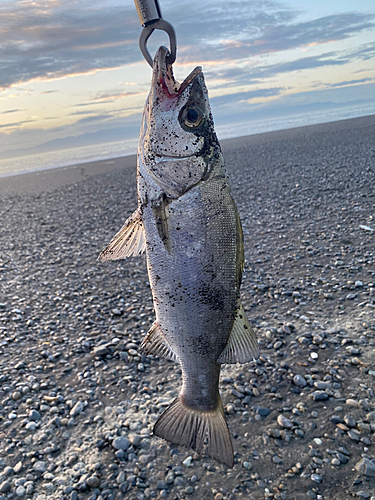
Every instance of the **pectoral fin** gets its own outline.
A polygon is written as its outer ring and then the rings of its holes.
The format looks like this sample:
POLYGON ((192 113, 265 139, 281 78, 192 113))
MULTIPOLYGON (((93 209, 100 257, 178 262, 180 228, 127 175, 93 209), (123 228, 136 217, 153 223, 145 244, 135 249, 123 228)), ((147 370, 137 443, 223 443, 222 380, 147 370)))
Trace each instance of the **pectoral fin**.
POLYGON ((229 339, 226 346, 218 359, 218 363, 222 364, 229 363, 245 363, 251 361, 259 356, 259 350, 257 341, 254 333, 245 315, 242 304, 240 304, 238 310, 236 311, 235 318, 229 339))
POLYGON ((173 361, 178 362, 178 358, 168 343, 164 335, 160 326, 157 322, 154 322, 151 328, 148 332, 141 345, 141 348, 145 354, 151 354, 157 357, 163 357, 173 361))
POLYGON ((98 260, 102 262, 109 260, 117 260, 132 256, 137 256, 145 250, 146 246, 145 234, 144 227, 139 208, 126 221, 118 233, 114 236, 112 240, 99 255, 98 260))

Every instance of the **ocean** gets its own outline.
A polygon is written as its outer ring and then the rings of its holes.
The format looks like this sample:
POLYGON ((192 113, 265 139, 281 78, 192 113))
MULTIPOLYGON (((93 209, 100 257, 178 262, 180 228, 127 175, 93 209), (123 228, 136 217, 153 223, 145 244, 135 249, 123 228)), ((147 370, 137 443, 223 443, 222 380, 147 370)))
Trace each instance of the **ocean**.
MULTIPOLYGON (((67 149, 26 156, 4 159, 0 159, 0 178, 15 175, 36 171, 55 168, 101 160, 136 154, 138 142, 138 138, 133 138, 120 141, 67 149)), ((216 131, 220 140, 304 126, 355 118, 375 114, 375 104, 364 107, 363 105, 304 114, 285 116, 262 120, 256 120, 226 125, 216 125, 216 131)))

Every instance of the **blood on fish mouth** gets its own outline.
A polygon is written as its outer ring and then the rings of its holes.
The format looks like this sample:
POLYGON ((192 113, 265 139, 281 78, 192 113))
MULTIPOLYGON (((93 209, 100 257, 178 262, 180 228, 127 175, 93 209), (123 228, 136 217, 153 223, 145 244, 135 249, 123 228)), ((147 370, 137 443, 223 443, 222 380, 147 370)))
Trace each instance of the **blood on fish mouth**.
POLYGON ((158 62, 157 80, 159 84, 163 90, 166 97, 171 98, 175 98, 180 96, 182 92, 186 89, 195 77, 200 73, 202 73, 202 68, 198 66, 189 74, 181 84, 174 79, 173 70, 172 66, 167 63, 165 58, 167 53, 160 52, 159 55, 160 58, 158 62))

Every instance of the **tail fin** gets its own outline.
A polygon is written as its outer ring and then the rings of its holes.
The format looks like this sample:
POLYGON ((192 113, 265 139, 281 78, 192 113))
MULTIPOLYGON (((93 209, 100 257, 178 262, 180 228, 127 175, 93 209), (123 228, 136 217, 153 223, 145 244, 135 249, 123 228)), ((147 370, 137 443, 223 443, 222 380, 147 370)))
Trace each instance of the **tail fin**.
POLYGON ((206 451, 208 455, 231 468, 233 467, 234 460, 232 443, 224 414, 222 403, 220 398, 217 410, 203 412, 189 407, 183 404, 180 396, 178 396, 159 418, 156 423, 153 430, 154 434, 171 442, 177 444, 191 447, 199 453, 200 453, 207 437, 206 451))

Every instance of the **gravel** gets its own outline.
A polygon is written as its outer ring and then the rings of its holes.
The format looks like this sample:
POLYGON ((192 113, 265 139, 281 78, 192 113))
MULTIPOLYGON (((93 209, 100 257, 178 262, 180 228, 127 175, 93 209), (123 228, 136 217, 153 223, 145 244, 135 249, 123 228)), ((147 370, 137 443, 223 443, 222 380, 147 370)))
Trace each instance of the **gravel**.
POLYGON ((257 335, 262 356, 248 365, 223 366, 220 390, 235 449, 235 469, 230 470, 207 457, 152 436, 154 422, 179 392, 181 379, 180 367, 172 362, 142 355, 139 344, 155 319, 144 256, 100 265, 96 256, 137 206, 134 157, 36 174, 0 179, 0 213, 2 221, 0 260, 0 500, 19 498, 82 500, 170 498, 222 499, 251 498, 283 500, 310 498, 330 500, 373 497, 375 489, 375 407, 374 392, 375 362, 375 219, 375 152, 374 148, 375 116, 225 141, 223 147, 235 197, 243 224, 246 260, 241 294, 244 307, 257 335))

